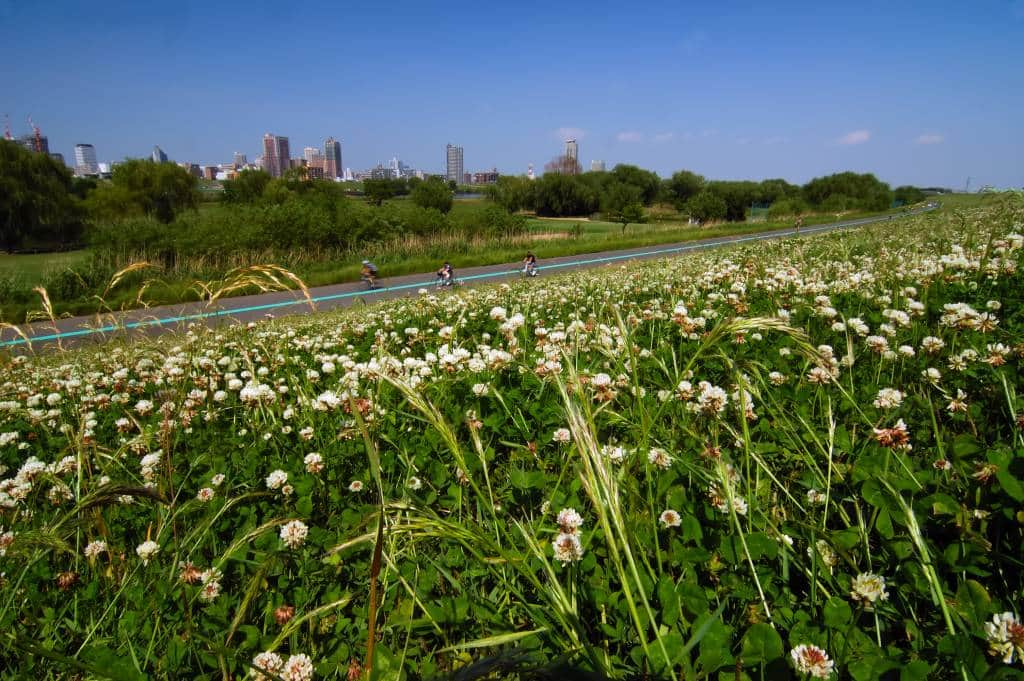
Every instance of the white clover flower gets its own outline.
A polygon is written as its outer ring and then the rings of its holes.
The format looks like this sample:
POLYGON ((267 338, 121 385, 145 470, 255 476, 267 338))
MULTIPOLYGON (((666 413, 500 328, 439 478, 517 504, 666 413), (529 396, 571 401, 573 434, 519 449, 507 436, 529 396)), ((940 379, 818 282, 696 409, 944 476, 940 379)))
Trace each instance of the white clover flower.
POLYGON ((989 654, 998 657, 1006 664, 1013 664, 1015 660, 1024 659, 1024 626, 1011 611, 993 615, 991 622, 985 623, 984 627, 989 646, 989 654))
POLYGON ((488 395, 490 391, 487 384, 481 383, 477 383, 472 386, 472 391, 475 396, 479 397, 488 395))
POLYGON ((629 450, 617 445, 604 445, 601 449, 602 454, 606 456, 614 463, 621 463, 629 453, 629 450))
POLYGON ((681 525, 681 517, 678 512, 672 509, 666 509, 659 515, 659 520, 663 527, 677 527, 681 525))
POLYGON ((276 653, 267 651, 259 654, 254 657, 252 662, 254 678, 258 681, 266 681, 279 676, 284 665, 284 660, 276 653))
POLYGON ((817 679, 827 679, 833 674, 834 664, 825 651, 816 646, 808 644, 802 644, 795 647, 791 652, 791 657, 798 673, 805 674, 817 679))
POLYGON ((573 508, 565 508, 560 511, 557 516, 557 522, 564 533, 572 534, 576 532, 578 528, 582 526, 583 522, 582 516, 573 508))
POLYGON ((418 490, 422 488, 422 483, 421 479, 415 476, 409 478, 407 483, 407 487, 413 491, 418 490))
POLYGON ((199 490, 197 494, 197 500, 205 503, 210 501, 214 498, 215 494, 214 490, 209 487, 204 487, 199 490))
POLYGON ((267 476, 265 483, 268 489, 275 490, 280 488, 288 481, 288 475, 284 470, 277 469, 267 476))
POLYGON ((571 433, 569 429, 565 428, 560 428, 555 430, 552 438, 552 441, 559 443, 567 443, 571 441, 571 433))
POLYGON ((290 656, 283 666, 281 673, 281 677, 286 681, 309 681, 313 678, 314 672, 314 667, 311 659, 306 654, 297 654, 290 656))
POLYGON ((95 540, 87 544, 84 550, 84 556, 89 559, 93 558, 107 551, 108 547, 106 542, 101 540, 95 540))
POLYGON ((851 598, 862 603, 867 610, 873 609, 874 603, 879 600, 888 600, 885 577, 869 572, 860 574, 852 580, 850 594, 851 598))
POLYGON ((144 565, 148 565, 149 560, 160 551, 160 546, 155 541, 147 540, 136 547, 136 553, 142 560, 144 565))
POLYGON ((891 409, 899 407, 902 403, 904 396, 902 392, 898 390, 890 388, 882 388, 878 393, 876 398, 873 403, 876 408, 885 409, 891 409))
POLYGON ((558 535, 553 545, 554 557, 564 565, 573 562, 579 561, 583 555, 583 548, 578 534, 574 533, 563 533, 558 535))
POLYGON ((308 528, 301 520, 293 520, 282 526, 280 533, 280 538, 288 547, 293 549, 302 546, 308 534, 308 528))
POLYGON ((826 495, 818 490, 812 488, 807 492, 806 496, 809 503, 814 504, 820 504, 825 503, 826 499, 826 495))
POLYGON ((666 450, 659 448, 651 448, 648 455, 648 462, 664 470, 669 468, 672 463, 672 459, 666 450))
POLYGON ((200 590, 199 599, 205 602, 211 602, 217 598, 221 592, 221 584, 217 581, 204 581, 204 582, 200 590))
POLYGON ((211 480, 211 485, 214 487, 219 487, 223 483, 225 479, 225 475, 218 473, 213 476, 211 480))
POLYGON ((349 491, 356 493, 360 492, 364 489, 364 485, 362 481, 358 480, 353 480, 348 487, 349 491))

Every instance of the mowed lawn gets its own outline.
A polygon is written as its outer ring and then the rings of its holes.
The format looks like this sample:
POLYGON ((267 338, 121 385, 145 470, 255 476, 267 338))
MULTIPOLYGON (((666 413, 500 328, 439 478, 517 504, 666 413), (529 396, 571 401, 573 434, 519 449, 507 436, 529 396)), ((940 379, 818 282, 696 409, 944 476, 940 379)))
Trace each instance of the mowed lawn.
POLYGON ((79 250, 54 253, 26 254, 14 254, 0 253, 0 278, 12 278, 20 281, 34 284, 42 281, 48 273, 68 268, 75 269, 85 265, 89 257, 89 250, 79 250))

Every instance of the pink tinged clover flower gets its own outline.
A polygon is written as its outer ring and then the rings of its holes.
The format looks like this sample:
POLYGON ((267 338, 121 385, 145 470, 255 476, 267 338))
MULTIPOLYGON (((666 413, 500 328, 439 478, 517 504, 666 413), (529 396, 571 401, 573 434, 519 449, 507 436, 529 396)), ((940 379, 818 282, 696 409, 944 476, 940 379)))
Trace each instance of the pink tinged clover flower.
POLYGON ((826 679, 830 677, 834 669, 834 664, 825 651, 816 646, 807 644, 800 644, 791 651, 791 655, 795 668, 799 673, 806 674, 813 678, 826 679))
POLYGON ((280 531, 280 537, 287 547, 293 549, 300 547, 304 542, 308 533, 308 528, 301 520, 292 520, 283 526, 280 531))
POLYGON ((1024 658, 1024 625, 1010 612, 1003 612, 993 616, 991 622, 987 622, 984 627, 989 646, 989 654, 998 657, 1006 664, 1011 664, 1024 658))

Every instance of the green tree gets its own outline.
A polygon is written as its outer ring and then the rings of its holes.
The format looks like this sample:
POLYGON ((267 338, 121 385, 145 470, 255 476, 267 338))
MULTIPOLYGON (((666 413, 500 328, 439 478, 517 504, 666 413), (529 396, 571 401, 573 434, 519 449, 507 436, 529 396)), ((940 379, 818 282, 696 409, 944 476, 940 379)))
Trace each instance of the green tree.
POLYGON ((72 193, 72 177, 68 169, 47 155, 29 152, 13 142, 0 139, 0 244, 6 251, 15 250, 28 242, 34 245, 57 245, 70 243, 78 239, 82 229, 80 205, 72 193))
POLYGON ((686 170, 682 170, 674 173, 665 183, 665 189, 670 199, 677 209, 682 209, 688 200, 699 193, 705 184, 705 177, 686 170))
POLYGON ((611 184, 602 199, 602 209, 606 217, 621 224, 623 233, 630 222, 641 222, 643 218, 643 193, 641 189, 631 184, 611 184))
POLYGON ((430 208, 438 210, 443 213, 447 213, 451 210, 453 203, 453 195, 447 184, 439 178, 431 178, 425 181, 418 182, 411 191, 410 198, 414 204, 423 208, 430 208))
POLYGON ((538 215, 560 217, 589 215, 595 212, 599 205, 599 194, 582 177, 555 173, 547 173, 535 181, 534 195, 535 201, 535 209, 538 215))
POLYGON ((805 199, 809 204, 828 210, 836 210, 837 206, 843 206, 839 209, 884 210, 892 206, 893 194, 888 185, 880 181, 873 174, 859 174, 851 172, 844 172, 813 179, 803 187, 802 192, 805 199))
POLYGON ((643 205, 651 205, 657 197, 661 188, 661 181, 657 174, 632 165, 624 164, 618 164, 607 176, 610 185, 619 184, 632 185, 640 191, 640 200, 643 205))
POLYGON ((395 196, 395 188, 392 182, 386 179, 367 179, 363 181, 363 192, 369 202, 377 206, 381 206, 383 202, 395 196))
POLYGON ((728 207, 724 199, 712 190, 705 188, 686 202, 685 210, 690 217, 702 224, 709 221, 725 219, 728 207))
POLYGON ((87 202, 94 217, 101 218, 118 217, 141 214, 153 216, 163 223, 169 223, 184 209, 195 208, 198 199, 196 179, 186 170, 174 164, 166 163, 155 163, 150 160, 131 159, 115 166, 109 183, 101 184, 90 196, 87 202))
POLYGON ((524 176, 499 176, 496 184, 487 187, 486 192, 487 196, 500 206, 513 213, 522 210, 534 209, 534 181, 524 176))
POLYGON ((265 188, 271 179, 270 174, 259 168, 259 170, 244 170, 238 173, 235 179, 224 181, 224 189, 223 200, 228 203, 254 203, 261 199, 265 188))
POLYGON ((910 205, 918 203, 925 200, 926 196, 922 190, 913 186, 899 186, 893 192, 895 201, 901 205, 910 205))

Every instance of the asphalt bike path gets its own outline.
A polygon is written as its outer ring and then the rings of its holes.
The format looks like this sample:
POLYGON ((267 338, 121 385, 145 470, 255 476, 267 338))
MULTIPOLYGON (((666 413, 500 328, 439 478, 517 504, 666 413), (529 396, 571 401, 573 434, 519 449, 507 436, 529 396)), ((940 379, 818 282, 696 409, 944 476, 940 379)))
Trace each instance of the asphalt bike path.
MULTIPOLYGON (((370 289, 362 282, 337 284, 309 289, 310 300, 297 290, 275 292, 221 299, 214 303, 194 302, 39 322, 19 326, 21 334, 9 328, 0 328, 0 347, 13 351, 31 345, 34 350, 105 342, 113 338, 149 336, 182 330, 192 323, 201 323, 209 326, 262 320, 271 316, 305 314, 416 294, 421 289, 435 290, 438 278, 432 273, 378 279, 376 288, 370 289)), ((726 236, 663 245, 545 259, 536 269, 540 274, 587 268, 633 260, 667 257, 708 249, 723 245, 816 234, 897 219, 903 216, 878 216, 798 228, 788 228, 745 235, 726 236)), ((456 271, 456 282, 462 285, 493 281, 524 276, 521 262, 460 269, 456 271)), ((904 214, 914 215, 936 209, 935 204, 904 214)))

